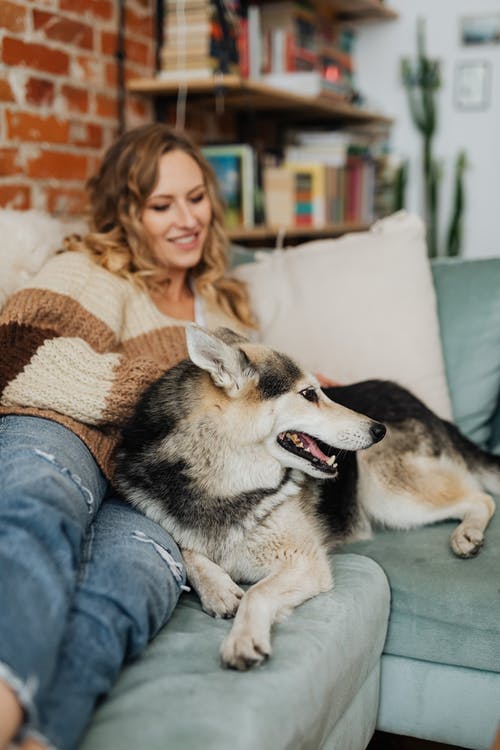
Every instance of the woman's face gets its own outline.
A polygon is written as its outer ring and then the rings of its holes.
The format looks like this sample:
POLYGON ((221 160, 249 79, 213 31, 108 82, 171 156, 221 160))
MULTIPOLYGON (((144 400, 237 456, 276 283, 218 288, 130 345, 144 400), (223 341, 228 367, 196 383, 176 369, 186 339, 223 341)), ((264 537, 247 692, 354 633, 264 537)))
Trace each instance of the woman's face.
POLYGON ((155 256, 161 264, 173 271, 185 271, 196 266, 200 262, 212 215, 212 208, 201 169, 195 160, 182 150, 173 150, 161 156, 158 165, 158 181, 145 203, 142 215, 142 223, 151 239, 155 256))

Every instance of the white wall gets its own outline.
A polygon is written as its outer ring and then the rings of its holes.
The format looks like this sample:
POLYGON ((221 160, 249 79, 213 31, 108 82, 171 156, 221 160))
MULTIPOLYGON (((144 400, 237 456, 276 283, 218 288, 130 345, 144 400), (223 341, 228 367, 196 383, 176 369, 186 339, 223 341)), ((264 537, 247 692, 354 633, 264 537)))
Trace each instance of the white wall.
POLYGON ((369 99, 367 106, 375 106, 394 118, 392 145, 396 153, 410 160, 410 173, 407 194, 407 208, 422 214, 420 195, 420 168, 421 137, 410 118, 405 91, 400 79, 400 61, 404 56, 414 58, 416 53, 416 17, 426 18, 427 55, 441 61, 442 86, 437 95, 438 109, 438 127, 435 139, 434 155, 443 159, 444 170, 441 193, 441 239, 449 219, 455 154, 461 149, 466 149, 470 164, 465 176, 466 200, 463 255, 467 257, 500 256, 500 45, 462 46, 459 37, 459 21, 461 17, 491 12, 500 13, 500 0, 385 0, 401 17, 396 21, 366 26, 359 33, 356 55, 358 87, 369 99), (455 63, 468 60, 488 60, 491 66, 491 84, 489 105, 485 111, 461 111, 455 106, 453 98, 455 63))

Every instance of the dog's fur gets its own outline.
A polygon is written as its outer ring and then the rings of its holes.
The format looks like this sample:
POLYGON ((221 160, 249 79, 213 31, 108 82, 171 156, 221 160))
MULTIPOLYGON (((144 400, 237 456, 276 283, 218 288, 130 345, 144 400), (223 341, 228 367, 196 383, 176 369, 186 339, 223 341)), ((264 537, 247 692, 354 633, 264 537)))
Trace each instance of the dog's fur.
POLYGON ((237 617, 220 650, 223 664, 243 670, 269 656, 271 625, 305 600, 332 587, 332 575, 326 552, 339 542, 370 535, 371 520, 402 529, 449 518, 462 519, 450 538, 454 553, 467 558, 478 551, 495 505, 483 488, 500 490, 500 460, 479 449, 405 390, 392 383, 374 381, 322 391, 315 377, 284 355, 221 329, 215 335, 194 326, 187 328, 189 359, 166 373, 145 392, 123 434, 117 453, 116 485, 133 505, 164 526, 181 547, 190 581, 207 612, 218 617, 237 617), (237 583, 254 584, 244 593, 237 583))

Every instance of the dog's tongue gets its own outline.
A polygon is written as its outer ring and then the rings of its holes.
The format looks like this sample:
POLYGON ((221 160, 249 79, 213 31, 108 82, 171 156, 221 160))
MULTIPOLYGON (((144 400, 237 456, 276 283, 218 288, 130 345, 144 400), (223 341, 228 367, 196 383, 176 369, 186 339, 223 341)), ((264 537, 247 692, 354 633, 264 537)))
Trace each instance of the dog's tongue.
POLYGON ((304 433, 299 432, 298 435, 305 448, 314 456, 320 460, 326 462, 329 460, 329 457, 323 453, 315 441, 308 435, 304 433))

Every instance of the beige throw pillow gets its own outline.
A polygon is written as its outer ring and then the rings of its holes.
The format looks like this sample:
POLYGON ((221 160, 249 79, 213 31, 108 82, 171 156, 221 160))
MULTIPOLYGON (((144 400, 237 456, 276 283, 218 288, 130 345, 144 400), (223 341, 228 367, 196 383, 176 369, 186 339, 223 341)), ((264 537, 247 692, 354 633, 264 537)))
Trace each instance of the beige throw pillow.
POLYGON ((260 323, 260 337, 263 342, 298 359, 309 369, 345 383, 372 378, 392 379, 409 388, 440 416, 451 418, 451 411, 440 339, 435 295, 426 248, 424 225, 418 217, 403 211, 378 222, 367 232, 350 234, 337 239, 313 241, 294 248, 259 254, 257 262, 240 266, 233 273, 248 283, 254 310, 260 323))

